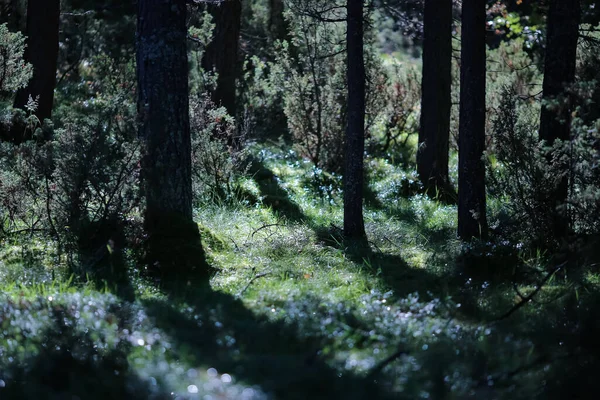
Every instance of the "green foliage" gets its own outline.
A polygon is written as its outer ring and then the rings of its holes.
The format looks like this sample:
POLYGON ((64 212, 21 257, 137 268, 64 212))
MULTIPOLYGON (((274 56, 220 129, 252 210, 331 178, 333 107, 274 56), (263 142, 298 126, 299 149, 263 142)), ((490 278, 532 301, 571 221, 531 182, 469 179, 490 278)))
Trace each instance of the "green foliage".
POLYGON ((287 120, 284 111, 284 100, 285 88, 282 84, 285 80, 285 74, 281 64, 277 62, 265 61, 255 54, 245 60, 243 70, 244 70, 242 98, 244 106, 244 117, 251 126, 251 137, 260 139, 273 137, 277 139, 282 136, 287 136, 287 120))
POLYGON ((370 87, 374 92, 369 95, 374 101, 370 110, 372 114, 369 119, 371 123, 370 129, 369 148, 371 154, 384 155, 395 163, 400 163, 405 167, 416 162, 416 153, 415 142, 419 128, 421 89, 421 74, 418 66, 407 61, 403 62, 392 56, 384 57, 381 67, 373 76, 377 82, 370 87))
POLYGON ((25 37, 19 32, 14 33, 9 31, 6 24, 0 24, 0 93, 5 92, 12 92, 26 86, 27 82, 30 78, 32 73, 32 67, 24 61, 23 57, 25 49, 25 37))
MULTIPOLYGON (((343 51, 344 23, 322 22, 308 14, 316 6, 315 12, 319 12, 319 8, 330 8, 330 5, 316 5, 316 3, 299 1, 293 6, 287 16, 290 23, 292 35, 291 43, 283 43, 277 60, 284 70, 285 79, 278 84, 284 87, 284 108, 290 132, 301 155, 308 158, 317 166, 331 172, 339 172, 343 166, 343 158, 346 112, 346 59, 343 51), (289 50, 292 45, 298 57, 293 56, 289 50)), ((334 11, 322 12, 322 17, 340 18, 340 10, 334 7, 334 11)))
POLYGON ((540 27, 543 22, 543 18, 538 12, 524 13, 520 10, 516 11, 509 11, 505 2, 497 2, 488 9, 488 21, 487 23, 488 29, 493 30, 496 37, 502 38, 504 43, 519 39, 523 48, 529 51, 543 46, 544 40, 543 33, 540 27))
MULTIPOLYGON (((135 136, 133 91, 126 75, 132 71, 131 66, 117 65, 111 58, 101 56, 88 63, 87 73, 99 79, 87 82, 84 89, 92 96, 74 106, 57 110, 56 127, 46 121, 41 127, 34 120, 30 128, 38 133, 33 136, 47 139, 42 142, 26 142, 19 146, 3 143, 0 178, 3 186, 0 196, 3 206, 0 211, 4 233, 8 235, 18 232, 42 232, 56 239, 61 251, 67 251, 73 271, 81 277, 98 272, 99 266, 112 252, 114 248, 123 246, 123 231, 126 219, 134 219, 139 202, 138 190, 139 148, 135 136)), ((35 106, 31 102, 30 113, 35 106)))
POLYGON ((512 88, 506 88, 500 96, 501 102, 493 123, 493 131, 494 148, 488 151, 490 162, 487 169, 493 195, 503 198, 511 209, 515 224, 511 227, 505 225, 503 228, 517 234, 516 241, 525 240, 531 244, 548 248, 554 245, 554 239, 547 233, 552 231, 553 218, 556 214, 555 206, 551 194, 560 182, 562 175, 556 165, 552 166, 547 159, 543 144, 539 143, 537 135, 538 112, 520 104, 516 93, 512 88))
POLYGON ((190 103, 190 126, 192 138, 192 166, 194 190, 197 202, 205 202, 233 200, 236 193, 236 179, 239 174, 244 173, 243 168, 246 153, 243 149, 243 139, 236 134, 236 128, 234 118, 228 115, 224 107, 217 107, 206 95, 192 99, 190 103), (232 139, 240 146, 235 148, 227 141, 232 139))
POLYGON ((190 45, 188 50, 189 70, 189 87, 190 93, 197 96, 201 96, 205 93, 214 90, 217 78, 216 73, 212 71, 205 71, 201 66, 204 53, 212 38, 212 34, 215 27, 212 17, 206 10, 201 13, 195 9, 191 14, 191 19, 188 31, 190 45))

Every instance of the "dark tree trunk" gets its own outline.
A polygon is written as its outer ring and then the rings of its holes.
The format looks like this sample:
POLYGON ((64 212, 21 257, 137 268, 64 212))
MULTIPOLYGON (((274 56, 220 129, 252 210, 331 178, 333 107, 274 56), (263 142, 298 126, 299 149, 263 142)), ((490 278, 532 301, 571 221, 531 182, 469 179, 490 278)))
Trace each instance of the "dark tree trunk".
POLYGON ((458 236, 464 240, 487 237, 485 174, 485 166, 482 158, 485 147, 485 97, 486 75, 486 0, 463 0, 462 13, 460 93, 459 136, 459 190, 458 213, 458 236))
POLYGON ((287 34, 287 25, 284 16, 284 4, 283 0, 269 0, 269 30, 274 41, 275 40, 284 40, 288 39, 287 34))
MULTIPOLYGON (((26 29, 27 45, 25 52, 25 60, 33 66, 33 75, 27 86, 16 93, 14 107, 24 109, 30 96, 34 99, 38 98, 38 105, 35 115, 41 121, 51 117, 56 79, 57 62, 59 47, 59 34, 60 0, 29 0, 27 7, 27 25, 26 29)), ((11 135, 14 142, 18 143, 28 139, 32 132, 27 132, 27 136, 23 135, 24 131, 16 126, 11 135)))
POLYGON ((454 197, 448 177, 448 160, 451 102, 452 18, 452 0, 426 0, 424 8, 424 30, 423 53, 421 118, 419 137, 419 150, 417 154, 417 166, 420 179, 430 196, 441 195, 443 200, 449 200, 454 197))
MULTIPOLYGON (((579 33, 579 24, 581 13, 580 0, 551 0, 549 7, 547 25, 547 37, 543 89, 543 101, 540 120, 539 138, 551 146, 558 139, 564 141, 570 140, 571 107, 566 96, 566 88, 575 81, 577 44, 579 33), (547 102, 558 98, 559 107, 549 107, 547 102)), ((552 197, 556 207, 564 205, 568 195, 568 178, 565 176, 558 185, 552 197)), ((557 210, 553 228, 555 237, 559 238, 564 236, 568 229, 568 219, 564 212, 557 210)))
POLYGON ((365 232, 362 208, 363 198, 364 164, 363 156, 365 135, 364 131, 365 109, 365 76, 363 37, 363 0, 347 0, 347 75, 348 93, 347 126, 345 152, 344 190, 344 235, 348 238, 361 239, 365 238, 365 232))
POLYGON ((13 32, 18 32, 23 30, 24 28, 22 25, 22 18, 25 13, 25 7, 22 6, 22 0, 2 0, 0 3, 0 23, 7 23, 9 30, 13 32))
POLYGON ((207 4, 208 10, 212 16, 215 26, 211 43, 207 47, 202 62, 203 69, 207 71, 216 71, 218 75, 217 86, 212 94, 212 99, 217 105, 225 107, 230 115, 236 116, 236 83, 238 68, 238 58, 239 40, 241 24, 241 0, 228 0, 215 4, 207 4))
POLYGON ((144 224, 148 237, 148 261, 164 274, 182 267, 191 268, 202 265, 202 252, 198 228, 192 217, 191 141, 189 123, 188 82, 188 69, 186 43, 187 34, 186 21, 186 0, 139 0, 138 5, 137 59, 139 135, 144 145, 142 164, 142 191, 145 198, 144 224))

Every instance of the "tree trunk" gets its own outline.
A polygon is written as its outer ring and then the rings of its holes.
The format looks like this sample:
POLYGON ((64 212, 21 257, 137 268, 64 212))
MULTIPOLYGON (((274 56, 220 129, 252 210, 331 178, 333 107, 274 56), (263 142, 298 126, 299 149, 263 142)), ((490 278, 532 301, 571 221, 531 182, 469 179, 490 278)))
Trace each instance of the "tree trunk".
POLYGON ((8 29, 13 32, 21 32, 24 28, 22 25, 22 16, 25 15, 25 7, 22 6, 22 0, 2 0, 0 3, 0 23, 8 23, 8 29))
POLYGON ((365 232, 362 208, 363 198, 364 164, 363 156, 365 135, 364 131, 365 109, 365 76, 363 37, 363 0, 347 0, 347 68, 348 102, 344 181, 344 234, 346 238, 365 239, 365 232))
MULTIPOLYGON (((566 96, 566 88, 575 81, 577 47, 581 10, 579 0, 551 0, 549 7, 547 25, 547 37, 543 89, 543 102, 541 111, 539 136, 540 140, 544 140, 551 147, 557 139, 564 141, 570 141, 571 108, 566 96), (547 102, 558 99, 559 107, 550 107, 547 102)), ((555 238, 564 237, 568 229, 568 218, 563 211, 557 210, 553 227, 555 238)), ((568 194, 568 178, 566 175, 558 185, 552 197, 557 208, 565 204, 568 194)))
POLYGON ((142 192, 145 198, 144 224, 148 237, 148 261, 163 274, 173 272, 168 269, 203 267, 203 261, 198 226, 193 222, 192 211, 191 145, 189 121, 186 9, 186 0, 139 0, 138 5, 137 60, 139 135, 143 143, 142 174, 142 192))
POLYGON ((207 71, 214 71, 218 73, 217 85, 212 94, 212 99, 216 105, 225 107, 230 115, 236 116, 236 83, 238 68, 238 58, 239 40, 241 24, 241 0, 228 0, 215 4, 207 4, 208 10, 212 16, 215 24, 212 40, 206 49, 202 62, 203 69, 207 71))
POLYGON ((284 16, 284 4, 283 0, 269 0, 269 30, 274 41, 275 40, 288 40, 288 34, 287 25, 284 16))
POLYGON ((448 175, 448 160, 451 102, 452 18, 452 0, 426 0, 424 10, 424 30, 423 53, 421 118, 419 137, 419 150, 417 154, 417 166, 420 179, 430 196, 441 195, 443 200, 449 200, 453 197, 448 175))
POLYGON ((459 190, 458 213, 458 236, 465 241, 474 238, 487 238, 487 233, 485 175, 485 166, 482 158, 485 146, 485 97, 486 75, 486 0, 463 0, 462 13, 460 93, 459 130, 459 190))
MULTIPOLYGON (((57 62, 59 47, 59 34, 60 0, 29 0, 27 6, 27 16, 25 60, 33 66, 33 76, 26 87, 18 91, 15 98, 14 107, 24 110, 30 95, 34 100, 38 98, 38 106, 35 114, 41 123, 44 119, 51 118, 56 78, 57 62)), ((27 136, 23 135, 23 129, 13 129, 11 135, 14 142, 19 143, 30 138, 31 132, 27 132, 27 136)))

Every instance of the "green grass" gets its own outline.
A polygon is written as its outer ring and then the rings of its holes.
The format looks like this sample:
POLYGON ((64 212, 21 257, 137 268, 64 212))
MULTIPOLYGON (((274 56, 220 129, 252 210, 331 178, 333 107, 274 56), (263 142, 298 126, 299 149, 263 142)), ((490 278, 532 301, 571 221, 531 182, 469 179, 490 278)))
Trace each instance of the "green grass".
MULTIPOLYGON (((264 148, 256 153, 251 173, 240 185, 255 201, 196 209, 209 263, 217 270, 208 287, 185 281, 157 284, 144 278, 132 268, 128 283, 134 294, 133 298, 120 297, 109 287, 70 278, 64 265, 60 264, 51 244, 35 239, 5 243, 0 261, 0 397, 13 399, 120 398, 134 399, 197 398, 257 399, 415 398, 532 398, 544 393, 555 370, 553 360, 546 355, 567 356, 558 345, 562 330, 547 335, 546 327, 558 320, 558 303, 527 305, 505 321, 491 321, 519 301, 506 275, 524 261, 514 256, 510 245, 489 244, 465 255, 455 237, 456 209, 413 192, 415 173, 381 160, 369 160, 370 194, 365 216, 369 245, 346 242, 341 238, 342 214, 338 177, 325 175, 290 152, 264 148)), ((539 299, 570 298, 569 286, 557 277, 539 294, 539 299)), ((520 284, 523 296, 536 288, 533 281, 520 284)), ((589 275, 587 288, 598 287, 597 275, 589 275)))

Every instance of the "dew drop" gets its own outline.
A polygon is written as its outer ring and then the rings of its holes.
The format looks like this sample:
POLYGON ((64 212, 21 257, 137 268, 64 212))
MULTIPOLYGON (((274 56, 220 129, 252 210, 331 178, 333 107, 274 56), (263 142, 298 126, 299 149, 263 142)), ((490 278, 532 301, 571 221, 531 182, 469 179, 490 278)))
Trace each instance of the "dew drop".
POLYGON ((189 385, 187 388, 188 392, 194 394, 198 393, 198 387, 195 385, 189 385))

